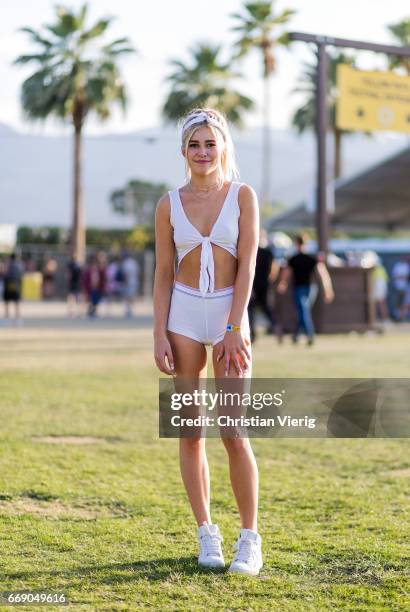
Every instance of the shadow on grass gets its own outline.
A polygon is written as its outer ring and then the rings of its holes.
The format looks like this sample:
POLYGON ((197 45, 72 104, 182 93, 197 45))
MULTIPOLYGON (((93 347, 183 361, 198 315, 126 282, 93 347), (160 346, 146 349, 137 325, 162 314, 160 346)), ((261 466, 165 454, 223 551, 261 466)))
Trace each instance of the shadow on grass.
POLYGON ((184 557, 170 557, 120 564, 115 563, 102 565, 78 566, 72 569, 49 570, 34 572, 11 572, 6 575, 9 580, 30 581, 39 578, 47 578, 60 577, 66 587, 75 587, 84 582, 89 577, 93 583, 109 584, 135 581, 139 579, 154 581, 162 581, 176 576, 180 577, 184 576, 189 577, 204 575, 215 576, 227 573, 227 568, 213 569, 207 569, 199 567, 196 555, 184 557), (67 584, 71 579, 79 579, 78 583, 67 584))
MULTIPOLYGON (((22 571, 3 573, 4 577, 10 581, 14 580, 25 583, 34 588, 39 581, 46 583, 51 587, 65 589, 82 589, 86 584, 89 589, 93 585, 117 585, 142 581, 156 582, 175 581, 179 582, 185 578, 206 577, 211 581, 215 581, 220 577, 229 577, 228 567, 217 569, 199 568, 196 555, 181 557, 168 557, 124 563, 97 564, 67 568, 33 571, 22 571)), ((326 583, 374 585, 380 585, 383 579, 384 572, 389 570, 404 571, 401 564, 383 564, 376 559, 358 559, 350 557, 343 558, 324 556, 320 559, 323 565, 319 567, 295 572, 295 568, 284 568, 278 573, 310 575, 310 580, 315 582, 319 580, 326 583)), ((268 579, 267 575, 258 578, 268 579)))

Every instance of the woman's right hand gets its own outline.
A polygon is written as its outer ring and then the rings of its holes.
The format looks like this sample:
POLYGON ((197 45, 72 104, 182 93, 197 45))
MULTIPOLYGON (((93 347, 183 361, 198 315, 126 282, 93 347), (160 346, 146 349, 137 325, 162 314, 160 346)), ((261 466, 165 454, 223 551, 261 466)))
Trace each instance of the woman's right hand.
POLYGON ((168 339, 165 335, 159 338, 155 338, 154 343, 154 355, 156 364, 160 371, 168 375, 175 376, 174 361, 171 347, 168 339))

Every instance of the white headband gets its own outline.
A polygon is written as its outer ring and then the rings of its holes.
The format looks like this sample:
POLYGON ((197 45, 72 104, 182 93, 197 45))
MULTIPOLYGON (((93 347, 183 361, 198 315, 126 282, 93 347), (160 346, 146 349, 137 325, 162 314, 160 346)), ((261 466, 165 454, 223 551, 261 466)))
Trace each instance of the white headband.
POLYGON ((194 125, 202 123, 206 123, 216 128, 221 132, 221 133, 225 140, 226 138, 223 128, 220 123, 215 120, 206 113, 202 111, 192 117, 189 117, 185 122, 182 127, 182 136, 186 131, 186 130, 194 125))

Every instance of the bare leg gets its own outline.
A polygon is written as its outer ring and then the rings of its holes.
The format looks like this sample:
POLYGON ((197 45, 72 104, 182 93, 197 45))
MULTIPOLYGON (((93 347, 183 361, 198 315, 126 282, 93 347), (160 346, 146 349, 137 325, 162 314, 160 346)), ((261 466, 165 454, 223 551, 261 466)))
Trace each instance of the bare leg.
POLYGON ((389 319, 389 315, 387 305, 385 299, 383 299, 378 302, 380 311, 380 314, 382 321, 386 321, 389 319))
POLYGON ((249 529, 257 532, 258 489, 259 485, 257 464, 248 438, 223 438, 223 442, 227 451, 229 458, 230 480, 237 504, 240 516, 242 528, 249 529))
MULTIPOLYGON (((229 464, 231 484, 235 497, 240 515, 242 528, 250 529, 257 532, 258 489, 259 485, 258 470, 255 458, 248 438, 222 438, 225 447, 229 457, 229 464)), ((224 379, 224 360, 216 361, 216 357, 220 344, 214 346, 213 359, 215 378, 224 379)), ((232 366, 229 372, 229 377, 233 378, 237 378, 236 372, 232 366)), ((247 349, 250 350, 250 344, 247 349)))
MULTIPOLYGON (((209 468, 205 448, 205 437, 181 437, 179 450, 181 475, 198 527, 205 522, 211 524, 210 505, 210 485, 209 468)), ((170 342, 173 353, 177 377, 198 380, 206 370, 206 350, 203 344, 185 336, 172 332, 168 332, 170 342)))

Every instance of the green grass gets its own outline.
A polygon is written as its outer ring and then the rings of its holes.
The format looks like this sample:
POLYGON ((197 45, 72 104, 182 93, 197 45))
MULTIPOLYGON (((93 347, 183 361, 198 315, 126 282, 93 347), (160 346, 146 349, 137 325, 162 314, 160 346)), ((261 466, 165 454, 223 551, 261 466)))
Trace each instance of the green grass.
MULTIPOLYGON (((150 331, 43 331, 3 329, 0 347, 0 466, 1 590, 40 590, 66 592, 72 610, 203 610, 406 610, 408 533, 406 488, 410 465, 407 440, 267 439, 252 440, 260 471, 260 531, 263 537, 264 567, 258 579, 200 570, 197 566, 196 529, 179 476, 177 440, 159 440, 157 433, 157 372, 153 363, 150 331), (52 444, 39 441, 40 436, 90 436, 98 439, 96 444, 52 444)), ((271 338, 261 338, 254 350, 254 375, 258 377, 408 376, 408 338, 393 333, 386 336, 323 337, 313 349, 286 345, 278 348, 271 338)), ((212 480, 212 512, 224 535, 225 560, 231 560, 231 548, 238 534, 239 519, 229 482, 226 454, 219 440, 207 440, 212 480)))

